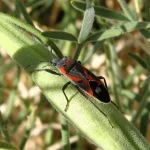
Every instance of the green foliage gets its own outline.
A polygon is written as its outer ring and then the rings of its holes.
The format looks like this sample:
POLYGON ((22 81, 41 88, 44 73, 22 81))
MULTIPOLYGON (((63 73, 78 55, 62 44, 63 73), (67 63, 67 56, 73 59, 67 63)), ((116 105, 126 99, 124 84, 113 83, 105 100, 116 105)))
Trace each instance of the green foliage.
MULTIPOLYGON (((95 14, 96 15, 99 17, 110 19, 112 19, 122 21, 128 21, 128 18, 124 15, 122 14, 124 13, 119 13, 118 11, 114 11, 103 7, 98 6, 94 6, 95 14)), ((82 1, 76 0, 72 0, 71 2, 72 6, 76 8, 76 9, 81 11, 85 11, 86 7, 86 3, 82 1)))
MULTIPOLYGON (((50 109, 49 102, 63 116, 61 119, 62 128, 61 130, 63 146, 65 150, 71 149, 69 138, 69 132, 68 123, 65 118, 72 124, 88 139, 97 146, 108 150, 119 149, 148 150, 149 147, 144 138, 135 127, 131 126, 132 122, 135 126, 139 123, 140 132, 146 137, 148 133, 149 111, 150 84, 149 75, 150 71, 149 62, 150 62, 149 41, 150 34, 149 30, 150 26, 149 19, 149 9, 146 5, 141 15, 145 16, 144 21, 138 21, 138 14, 133 11, 124 0, 118 0, 120 6, 122 11, 115 10, 101 6, 99 0, 91 1, 85 1, 73 0, 69 2, 66 0, 62 1, 46 0, 28 0, 23 4, 21 0, 16 0, 13 10, 6 1, 6 5, 12 10, 11 15, 7 15, 4 13, 0 13, 0 46, 16 61, 11 61, 2 53, 0 59, 1 64, 0 69, 1 74, 0 79, 0 104, 6 104, 5 99, 7 99, 7 111, 0 113, 0 129, 1 137, 7 142, 0 142, 0 149, 17 149, 10 144, 12 140, 12 133, 15 133, 24 122, 26 127, 22 136, 16 146, 20 149, 24 149, 30 137, 31 132, 35 127, 38 118, 40 115, 40 121, 48 126, 45 130, 44 142, 45 148, 54 143, 54 131, 47 124, 56 122, 56 110, 50 109), (101 69, 98 72, 106 68, 105 71, 110 79, 109 90, 112 98, 119 107, 119 111, 112 103, 104 104, 91 97, 87 101, 77 90, 72 84, 66 91, 68 97, 72 99, 66 113, 64 110, 66 106, 66 100, 61 90, 67 80, 62 76, 57 76, 41 71, 34 72, 34 70, 44 68, 56 70, 50 62, 54 55, 61 58, 65 55, 81 61, 81 63, 88 64, 96 55, 99 60, 104 58, 101 69), (25 69, 31 76, 36 85, 38 85, 44 96, 39 93, 40 101, 37 102, 33 97, 24 97, 19 95, 17 91, 21 90, 19 83, 22 79, 22 71, 18 68, 11 73, 14 77, 11 88, 5 86, 5 75, 11 69, 13 70, 16 63, 25 69), (35 21, 41 24, 50 28, 54 28, 56 30, 41 31, 35 28, 35 21), (126 42, 119 53, 115 45, 121 42, 122 38, 126 42), (131 45, 126 41, 127 36, 133 45, 132 50, 125 48, 131 45), (126 115, 130 116, 131 123, 124 118, 120 111, 126 115), (21 100, 18 111, 16 105, 17 99, 21 100), (76 26, 81 18, 83 18, 80 27, 76 26), (132 35, 138 35, 137 32, 143 36, 139 38, 132 35), (133 104, 138 103, 138 108, 134 109, 133 104), (30 16, 27 10, 26 7, 30 8, 30 16), (50 115, 51 119, 47 121, 47 116, 50 115), (13 122, 8 129, 9 121, 13 122), (10 61, 7 65, 5 59, 10 61), (132 68, 130 73, 127 68, 132 68), (134 82, 138 78, 138 83, 134 82), (51 51, 55 52, 52 56, 51 51), (21 21, 23 16, 24 21, 21 21), (90 7, 92 11, 89 11, 90 7), (14 114, 16 110, 17 114, 14 114)), ((77 149, 83 149, 79 140, 77 149)), ((30 80, 26 86, 33 84, 30 80)), ((143 1, 139 5, 144 6, 143 1)), ((147 0, 148 7, 150 2, 147 0)))
POLYGON ((45 31, 47 32, 43 32, 42 35, 44 35, 46 37, 52 38, 53 39, 64 40, 72 42, 77 42, 77 41, 76 37, 69 33, 60 31, 45 31))
POLYGON ((7 142, 0 142, 0 146, 1 150, 11 150, 9 149, 13 150, 17 150, 18 149, 14 147, 14 146, 7 142))

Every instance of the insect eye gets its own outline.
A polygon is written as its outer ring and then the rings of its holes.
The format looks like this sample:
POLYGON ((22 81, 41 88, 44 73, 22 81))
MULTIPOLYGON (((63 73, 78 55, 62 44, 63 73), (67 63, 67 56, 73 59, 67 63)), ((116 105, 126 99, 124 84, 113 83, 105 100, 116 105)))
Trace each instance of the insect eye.
POLYGON ((53 67, 54 66, 58 65, 56 63, 52 63, 53 67))
POLYGON ((58 64, 52 61, 50 63, 54 66, 55 66, 57 65, 58 64))

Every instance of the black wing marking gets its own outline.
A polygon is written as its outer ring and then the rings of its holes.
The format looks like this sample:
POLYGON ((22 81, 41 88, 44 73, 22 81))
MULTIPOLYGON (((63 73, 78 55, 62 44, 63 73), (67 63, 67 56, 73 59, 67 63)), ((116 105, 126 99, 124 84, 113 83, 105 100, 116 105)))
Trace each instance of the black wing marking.
POLYGON ((100 100, 101 101, 105 103, 109 103, 111 101, 110 98, 109 94, 107 90, 103 84, 99 84, 98 82, 94 81, 89 81, 91 88, 93 91, 93 96, 100 100))
POLYGON ((85 76, 83 68, 80 63, 76 62, 74 62, 75 64, 74 63, 68 73, 70 75, 78 77, 82 79, 86 79, 86 76, 85 76))

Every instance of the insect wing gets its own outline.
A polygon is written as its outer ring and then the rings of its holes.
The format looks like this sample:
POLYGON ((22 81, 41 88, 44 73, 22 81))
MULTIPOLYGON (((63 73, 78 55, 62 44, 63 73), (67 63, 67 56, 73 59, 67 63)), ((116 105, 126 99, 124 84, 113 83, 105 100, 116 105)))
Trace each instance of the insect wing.
POLYGON ((110 98, 109 94, 106 88, 101 82, 99 83, 96 81, 91 81, 93 80, 89 81, 91 88, 93 92, 93 96, 100 100, 101 101, 105 103, 109 103, 111 101, 110 98))
POLYGON ((101 82, 97 76, 96 76, 91 72, 87 69, 81 65, 81 63, 71 59, 69 59, 65 57, 60 61, 59 62, 56 67, 57 67, 62 74, 71 82, 75 85, 80 88, 84 91, 88 93, 90 96, 94 96, 95 97, 101 101, 105 103, 109 103, 110 101, 110 97, 108 92, 106 88, 102 82, 101 82))
POLYGON ((85 91, 92 96, 93 94, 93 92, 91 88, 90 87, 89 81, 86 79, 84 72, 81 65, 77 63, 76 64, 67 74, 64 75, 72 82, 72 83, 85 91))

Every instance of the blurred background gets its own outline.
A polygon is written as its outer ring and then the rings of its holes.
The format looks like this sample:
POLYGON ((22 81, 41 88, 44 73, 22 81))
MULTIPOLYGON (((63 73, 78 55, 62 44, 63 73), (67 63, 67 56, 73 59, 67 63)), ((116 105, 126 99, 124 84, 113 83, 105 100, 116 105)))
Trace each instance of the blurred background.
MULTIPOLYGON (((142 66, 145 64, 149 66, 150 58, 150 45, 146 38, 138 31, 134 31, 112 39, 102 44, 97 43, 97 47, 95 47, 95 42, 87 44, 83 49, 79 59, 85 66, 98 76, 105 76, 108 85, 111 98, 116 102, 125 117, 136 126, 147 140, 150 144, 150 124, 149 120, 150 100, 150 93, 146 87, 149 80, 149 67, 147 70, 142 66), (139 60, 139 64, 136 60, 139 60)), ((44 149, 49 150, 56 150, 61 149, 61 132, 60 115, 51 105, 42 94, 38 87, 33 83, 29 75, 12 60, 7 54, 4 49, 0 48, 0 111, 1 113, 0 118, 5 120, 5 126, 11 141, 17 148, 22 142, 26 134, 28 137, 24 149, 27 150, 40 150, 44 149)), ((65 31, 70 33, 77 37, 81 28, 83 17, 83 12, 76 10, 71 4, 70 0, 22 0, 24 5, 34 24, 39 31, 58 30, 65 31)), ((101 150, 88 141, 70 124, 69 126, 71 146, 72 150, 82 149, 87 150, 101 150)), ((150 13, 148 0, 126 0, 128 7, 132 12, 136 13, 139 21, 149 21, 148 14, 150 13)), ((21 19, 24 21, 24 18, 15 0, 0 0, 0 12, 9 14, 21 19)), ((115 20, 95 17, 94 24, 91 32, 103 31, 121 23, 115 20)), ((76 49, 76 45, 72 42, 57 40, 53 40, 61 50, 64 56, 72 57, 76 49)), ((120 12, 123 12, 117 0, 95 0, 93 5, 100 6, 120 12)), ((4 136, 0 133, 0 141, 4 140, 4 136)))

